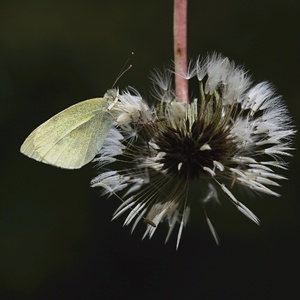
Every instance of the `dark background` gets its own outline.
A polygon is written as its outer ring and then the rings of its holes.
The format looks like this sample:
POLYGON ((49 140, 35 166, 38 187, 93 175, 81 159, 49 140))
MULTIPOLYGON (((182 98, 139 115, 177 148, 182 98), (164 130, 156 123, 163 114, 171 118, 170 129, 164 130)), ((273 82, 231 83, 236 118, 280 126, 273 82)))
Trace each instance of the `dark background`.
MULTIPOLYGON (((103 95, 112 85, 127 58, 134 52, 131 62, 134 67, 117 82, 121 89, 130 84, 143 93, 148 93, 150 70, 170 63, 173 55, 172 42, 172 1, 126 1, 62 0, 34 1, 0 0, 0 123, 1 149, 0 254, 0 299, 263 299, 295 299, 299 283, 299 188, 299 155, 296 151, 286 175, 291 179, 283 182, 282 197, 276 198, 266 196, 240 199, 256 213, 262 222, 260 228, 226 204, 209 212, 221 238, 220 246, 215 245, 205 224, 202 211, 193 210, 191 220, 184 232, 179 250, 175 252, 175 236, 164 246, 166 228, 162 224, 152 240, 140 241, 143 225, 131 236, 129 227, 122 228, 123 217, 110 223, 112 213, 120 203, 117 199, 101 199, 99 190, 89 188, 89 182, 97 172, 92 164, 76 171, 63 170, 38 163, 20 154, 19 147, 27 135, 41 123, 59 111, 81 100, 103 95)), ((188 55, 192 58, 216 50, 248 68, 256 81, 269 80, 276 85, 279 93, 283 95, 295 122, 299 126, 299 67, 299 35, 300 1, 255 0, 251 1, 230 0, 226 1, 189 1, 188 55)))

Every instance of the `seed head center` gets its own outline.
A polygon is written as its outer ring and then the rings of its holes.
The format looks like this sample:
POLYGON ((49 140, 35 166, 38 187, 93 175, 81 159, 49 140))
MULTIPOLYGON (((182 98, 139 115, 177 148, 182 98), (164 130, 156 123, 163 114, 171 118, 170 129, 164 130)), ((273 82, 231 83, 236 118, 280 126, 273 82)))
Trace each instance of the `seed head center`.
POLYGON ((206 128, 198 120, 191 126, 185 126, 182 128, 167 127, 156 136, 155 140, 160 152, 165 153, 159 161, 163 166, 163 168, 169 176, 176 177, 187 180, 197 180, 204 172, 203 167, 214 169, 214 161, 217 161, 223 164, 227 162, 235 148, 235 146, 232 140, 228 139, 228 132, 224 131, 214 130, 211 126, 206 128))

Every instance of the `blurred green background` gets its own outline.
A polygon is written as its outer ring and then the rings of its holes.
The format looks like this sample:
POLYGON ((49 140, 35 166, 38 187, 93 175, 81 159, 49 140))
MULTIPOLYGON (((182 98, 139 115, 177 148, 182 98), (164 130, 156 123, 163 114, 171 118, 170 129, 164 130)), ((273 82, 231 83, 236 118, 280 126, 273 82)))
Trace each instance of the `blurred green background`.
MULTIPOLYGON (((221 245, 216 247, 204 222, 202 211, 193 210, 191 221, 184 231, 179 251, 175 252, 175 235, 167 245, 163 243, 167 228, 162 225, 151 241, 140 241, 143 225, 131 236, 129 227, 122 228, 122 218, 110 223, 112 213, 120 203, 117 199, 103 199, 99 197, 100 191, 89 188, 89 182, 97 172, 92 164, 76 171, 67 171, 38 163, 20 154, 19 147, 27 135, 41 123, 59 111, 81 100, 103 95, 112 85, 127 58, 135 53, 130 62, 134 67, 117 82, 121 89, 129 85, 136 87, 141 93, 148 93, 150 71, 170 63, 173 54, 172 43, 172 0, 137 1, 53 0, 40 1, 0 0, 0 102, 1 158, 0 245, 0 299, 201 299, 290 299, 298 292, 300 212, 299 191, 299 155, 297 151, 286 174, 291 180, 283 182, 282 198, 264 196, 251 198, 244 201, 262 220, 260 228, 226 205, 209 213, 221 238, 221 245)), ((299 84, 299 36, 300 2, 295 0, 213 1, 194 0, 189 3, 188 45, 190 58, 213 51, 220 52, 248 68, 256 81, 269 80, 276 85, 279 93, 283 95, 298 128, 300 119, 299 84)))

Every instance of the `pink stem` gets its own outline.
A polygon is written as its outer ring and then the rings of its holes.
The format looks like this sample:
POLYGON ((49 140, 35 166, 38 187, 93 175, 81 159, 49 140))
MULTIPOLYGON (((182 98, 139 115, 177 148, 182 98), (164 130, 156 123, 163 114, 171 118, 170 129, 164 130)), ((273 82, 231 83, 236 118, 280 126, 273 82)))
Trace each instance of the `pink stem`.
POLYGON ((179 75, 185 74, 187 71, 187 4, 188 0, 174 0, 174 51, 175 73, 175 85, 176 93, 178 100, 185 103, 189 103, 188 90, 188 83, 187 79, 179 75))

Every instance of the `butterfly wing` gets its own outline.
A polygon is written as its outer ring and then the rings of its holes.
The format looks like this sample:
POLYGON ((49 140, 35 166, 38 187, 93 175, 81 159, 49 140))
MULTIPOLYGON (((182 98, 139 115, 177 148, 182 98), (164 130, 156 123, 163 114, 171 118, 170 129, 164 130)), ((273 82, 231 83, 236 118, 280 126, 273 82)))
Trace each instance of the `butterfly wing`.
POLYGON ((113 124, 113 120, 108 110, 108 106, 112 103, 106 98, 96 98, 80 102, 68 108, 54 116, 34 130, 27 138, 21 146, 21 152, 29 157, 42 162, 59 167, 69 169, 74 169, 79 168, 91 161, 101 148, 109 130, 113 124))

